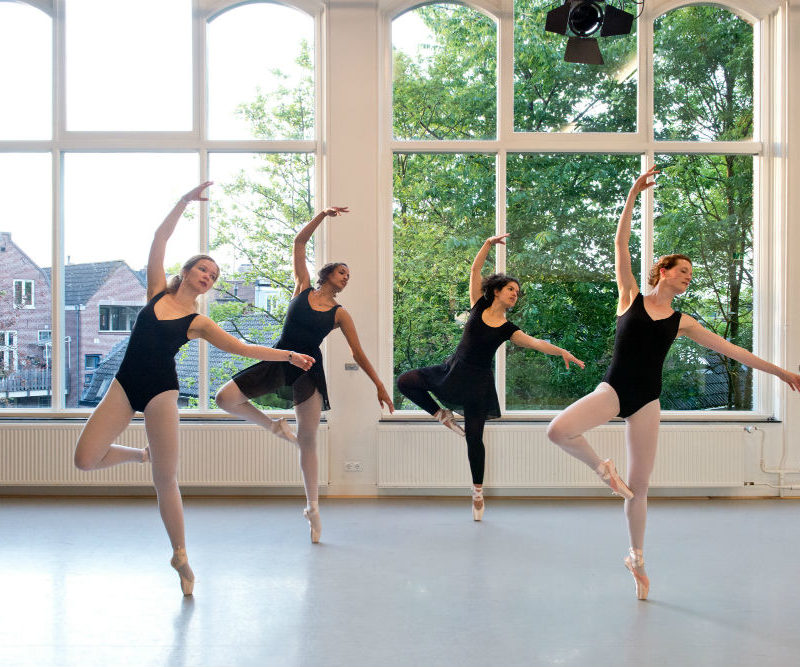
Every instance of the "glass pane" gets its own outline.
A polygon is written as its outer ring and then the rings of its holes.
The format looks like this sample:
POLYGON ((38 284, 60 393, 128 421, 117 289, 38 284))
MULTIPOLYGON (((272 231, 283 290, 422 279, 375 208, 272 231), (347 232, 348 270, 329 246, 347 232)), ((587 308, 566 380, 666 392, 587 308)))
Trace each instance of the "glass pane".
MULTIPOLYGON (((656 188, 655 256, 678 252, 693 259, 693 277, 688 292, 675 303, 677 309, 695 318, 705 327, 738 345, 752 351, 753 341, 754 268, 753 245, 753 158, 749 156, 728 156, 673 155, 657 157, 656 162, 663 171, 656 188)), ((661 401, 663 409, 694 410, 748 410, 753 408, 753 374, 751 369, 681 337, 674 344, 666 363, 661 401)))
POLYGON ((24 408, 49 407, 51 403, 51 293, 50 289, 52 202, 51 195, 52 171, 50 154, 18 154, 0 153, 0 251, 0 408, 24 408))
POLYGON ((655 21, 654 48, 654 81, 655 135, 657 139, 680 140, 733 140, 750 139, 753 135, 753 30, 751 25, 726 9, 708 6, 693 6, 674 10, 663 15, 655 21))
POLYGON ((241 139, 314 139, 314 19, 308 15, 293 9, 270 3, 254 3, 237 7, 220 15, 208 23, 207 38, 209 136, 216 138, 241 139))
MULTIPOLYGON (((292 251, 294 235, 314 216, 314 156, 310 154, 215 154, 210 154, 209 171, 215 183, 210 215, 210 233, 212 254, 221 267, 221 276, 210 298, 209 316, 233 335, 254 343, 270 345, 278 339, 284 322, 286 309, 294 287, 292 272, 292 251)), ((256 362, 242 357, 234 357, 209 346, 209 399, 211 407, 216 407, 213 398, 218 388, 239 370, 256 362)), ((255 401, 266 408, 290 408, 291 404, 272 394, 255 401)), ((307 245, 309 273, 313 276, 313 240, 307 245)))
POLYGON ((421 7, 406 13, 393 21, 393 92, 394 136, 399 139, 471 139, 494 138, 496 134, 496 85, 497 53, 496 26, 493 20, 477 11, 460 5, 436 4, 421 7))
POLYGON ((49 139, 52 135, 52 23, 50 17, 35 8, 17 3, 0 2, 0 88, 3 92, 3 102, 0 106, 0 139, 18 140, 27 139, 49 139))
MULTIPOLYGON (((637 103, 637 56, 636 21, 630 35, 598 38, 598 43, 605 65, 578 64, 563 61, 568 37, 544 31, 547 12, 558 6, 553 0, 515 0, 514 107, 514 130, 528 132, 635 132, 637 103)), ((628 3, 626 10, 635 12, 628 3)))
MULTIPOLYGON (((135 314, 146 302, 146 264, 154 232, 181 195, 197 184, 198 157, 193 154, 105 154, 66 154, 64 160, 65 316, 66 331, 70 341, 66 367, 68 387, 66 407, 94 406, 103 398, 124 356, 135 314), (100 355, 97 368, 86 368, 92 355, 100 355)), ((165 261, 168 275, 177 273, 185 260, 198 252, 197 204, 191 204, 167 245, 165 261)), ((175 358, 191 369, 191 382, 181 380, 180 403, 183 407, 188 401, 190 384, 196 385, 197 357, 185 360, 181 350, 175 358)))
MULTIPOLYGON (((472 260, 484 241, 495 230, 495 156, 455 154, 395 154, 394 159, 394 302, 394 378, 407 370, 441 363, 454 351, 460 339, 464 322, 469 311, 469 277, 472 260)), ((419 409, 398 392, 395 385, 394 404, 399 409, 419 409)), ((487 274, 494 270, 491 257, 484 268, 487 274)))
POLYGON ((134 3, 124 0, 66 0, 66 97, 67 129, 89 131, 188 131, 192 129, 192 0, 138 0, 134 3))
MULTIPOLYGON (((556 155, 523 154, 508 156, 507 229, 511 234, 507 243, 507 271, 519 279, 523 295, 508 318, 527 333, 569 350, 586 363, 586 369, 565 369, 562 359, 511 345, 507 346, 506 405, 509 410, 562 409, 578 398, 592 391, 601 380, 610 362, 615 332, 617 293, 614 271, 614 234, 630 185, 639 173, 640 156, 596 155, 556 155)), ((639 273, 639 208, 634 213, 633 230, 630 247, 634 272, 639 273)))

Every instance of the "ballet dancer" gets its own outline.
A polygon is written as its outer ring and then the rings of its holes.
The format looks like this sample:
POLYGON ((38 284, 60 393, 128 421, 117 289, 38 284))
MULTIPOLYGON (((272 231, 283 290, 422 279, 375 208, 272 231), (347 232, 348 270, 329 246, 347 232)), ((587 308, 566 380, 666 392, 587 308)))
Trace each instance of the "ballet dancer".
POLYGON ((223 351, 256 359, 287 362, 304 371, 315 364, 312 357, 296 352, 249 344, 231 336, 210 319, 196 312, 196 298, 211 289, 220 273, 216 262, 208 255, 195 255, 184 264, 180 274, 167 283, 163 266, 166 245, 187 205, 193 201, 208 201, 201 193, 212 183, 205 182, 183 195, 155 232, 147 265, 147 303, 137 316, 122 363, 106 394, 88 420, 78 440, 74 456, 75 465, 82 470, 95 470, 130 462, 151 463, 160 513, 173 549, 171 565, 179 574, 182 592, 187 596, 193 593, 194 576, 186 555, 183 507, 177 479, 179 418, 177 404, 179 386, 174 358, 179 348, 191 339, 202 338, 223 351), (128 425, 135 412, 142 412, 149 445, 143 449, 112 444, 128 425))
POLYGON ((303 227, 294 240, 293 251, 294 293, 288 307, 283 331, 275 347, 280 349, 293 348, 310 355, 316 362, 307 373, 282 362, 261 362, 239 372, 218 391, 216 400, 219 407, 250 422, 270 428, 270 419, 249 400, 273 393, 293 402, 297 423, 296 443, 299 449, 299 460, 304 482, 307 504, 303 513, 309 525, 311 542, 318 543, 321 535, 321 521, 318 497, 318 469, 317 434, 322 411, 330 409, 327 387, 320 347, 322 341, 334 328, 340 328, 359 367, 363 369, 376 386, 378 403, 393 412, 394 406, 383 384, 361 347, 352 316, 336 301, 336 295, 346 287, 350 278, 349 267, 343 262, 328 263, 319 271, 316 288, 312 287, 306 261, 306 246, 314 232, 326 217, 336 217, 349 212, 348 207, 329 207, 319 213, 303 227))
POLYGON ((568 369, 571 362, 583 368, 585 364, 569 352, 550 343, 527 335, 506 318, 507 312, 517 303, 520 287, 518 280, 505 274, 496 273, 482 279, 481 271, 492 246, 504 244, 509 233, 487 238, 472 263, 469 284, 471 309, 461 339, 454 353, 441 365, 410 370, 397 377, 397 386, 400 392, 455 433, 466 438, 468 458, 472 477, 472 513, 474 521, 481 521, 484 511, 483 482, 485 462, 483 435, 486 420, 500 417, 500 408, 496 391, 492 365, 496 349, 507 340, 521 347, 533 349, 549 355, 560 355, 568 369), (462 410, 464 417, 464 429, 456 421, 452 409, 462 410), (432 392, 446 408, 441 408, 432 397, 432 392))
POLYGON ((694 318, 672 309, 672 300, 687 290, 692 276, 692 262, 686 255, 674 254, 661 257, 650 271, 648 282, 652 289, 647 296, 643 296, 632 271, 629 247, 632 214, 638 194, 653 185, 658 170, 654 167, 638 177, 631 188, 618 224, 615 239, 615 270, 618 289, 617 328, 612 361, 602 381, 594 391, 571 405, 554 419, 548 429, 548 437, 566 452, 587 464, 618 495, 623 496, 631 547, 623 562, 634 578, 637 599, 646 600, 649 592, 649 580, 644 568, 643 550, 649 481, 655 458, 660 417, 660 402, 663 362, 675 337, 686 336, 703 346, 748 366, 777 376, 795 390, 800 390, 800 376, 773 365, 701 326, 694 318), (606 422, 614 416, 625 418, 628 459, 628 480, 627 485, 619 476, 611 459, 601 460, 582 433, 606 422))

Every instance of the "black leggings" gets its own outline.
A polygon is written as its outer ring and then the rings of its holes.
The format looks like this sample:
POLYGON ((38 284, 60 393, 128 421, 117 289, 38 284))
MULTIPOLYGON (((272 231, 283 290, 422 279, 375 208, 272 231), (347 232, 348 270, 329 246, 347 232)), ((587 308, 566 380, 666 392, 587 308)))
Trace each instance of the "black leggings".
MULTIPOLYGON (((484 415, 465 406, 464 411, 465 422, 464 427, 468 450, 468 456, 472 477, 473 484, 483 484, 485 464, 485 448, 483 442, 483 433, 486 420, 484 415)), ((421 408, 433 416, 440 408, 430 394, 430 387, 423 374, 417 370, 411 370, 399 376, 397 380, 397 386, 400 392, 421 408)))

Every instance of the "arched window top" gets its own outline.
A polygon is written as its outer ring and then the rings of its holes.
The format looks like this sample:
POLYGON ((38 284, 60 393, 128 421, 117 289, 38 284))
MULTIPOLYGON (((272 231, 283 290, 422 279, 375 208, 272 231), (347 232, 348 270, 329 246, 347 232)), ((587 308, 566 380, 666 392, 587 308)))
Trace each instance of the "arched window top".
POLYGON ((657 18, 661 15, 678 8, 694 5, 711 5, 732 11, 748 22, 755 23, 767 17, 777 10, 783 4, 778 0, 716 0, 712 2, 705 0, 648 0, 645 5, 644 13, 653 19, 657 18))
POLYGON ((247 5, 260 4, 270 4, 297 10, 312 16, 319 13, 322 9, 324 4, 321 0, 293 0, 290 2, 282 2, 274 0, 201 0, 200 4, 202 14, 209 23, 222 15, 230 11, 247 5))
POLYGON ((381 3, 383 9, 386 15, 393 21, 405 14, 425 6, 440 5, 459 5, 476 11, 488 17, 496 23, 497 23, 502 12, 502 2, 498 2, 491 0, 483 0, 480 2, 468 2, 449 0, 442 0, 430 2, 420 2, 417 0, 387 0, 381 3))
POLYGON ((54 15, 54 0, 0 0, 0 4, 8 3, 17 4, 17 3, 27 5, 40 10, 51 17, 54 15))
POLYGON ((313 16, 292 6, 271 2, 235 4, 210 19, 207 28, 208 107, 208 135, 217 139, 252 139, 307 140, 314 138, 315 116, 314 86, 315 72, 315 21, 313 16))

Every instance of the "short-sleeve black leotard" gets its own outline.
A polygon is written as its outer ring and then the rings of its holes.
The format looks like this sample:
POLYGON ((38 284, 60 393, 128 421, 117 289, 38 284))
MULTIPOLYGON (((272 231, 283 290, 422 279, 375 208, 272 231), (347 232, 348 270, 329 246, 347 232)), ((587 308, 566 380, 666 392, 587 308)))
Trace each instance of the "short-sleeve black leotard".
POLYGON ((188 342, 187 332, 197 312, 175 319, 160 320, 155 316, 154 307, 167 291, 162 291, 151 299, 139 313, 134 324, 123 360, 115 377, 124 390, 133 409, 142 412, 153 397, 167 390, 179 390, 179 385, 174 357, 181 346, 188 342))
POLYGON ((511 337, 520 328, 508 321, 497 327, 487 325, 482 318, 482 314, 491 304, 482 296, 472 308, 464 328, 461 340, 454 353, 443 364, 419 369, 433 394, 448 408, 463 411, 489 419, 499 418, 500 408, 495 387, 492 365, 496 349, 511 337))
POLYGON ((677 335, 680 323, 681 313, 676 311, 666 318, 653 320, 644 307, 643 295, 639 292, 626 312, 617 317, 617 324, 613 356, 611 363, 603 379, 614 388, 619 398, 620 410, 618 416, 628 418, 646 404, 658 398, 661 394, 663 365, 667 354, 677 335))
POLYGON ((281 335, 274 347, 303 353, 314 357, 315 362, 307 372, 287 362, 277 361, 263 361, 242 370, 232 378, 244 395, 251 399, 274 393, 283 399, 292 401, 294 405, 300 404, 312 396, 316 389, 322 395, 322 409, 327 411, 330 407, 320 347, 321 342, 335 327, 336 310, 342 306, 337 305, 323 312, 312 309, 308 299, 312 288, 308 287, 290 301, 281 335))

